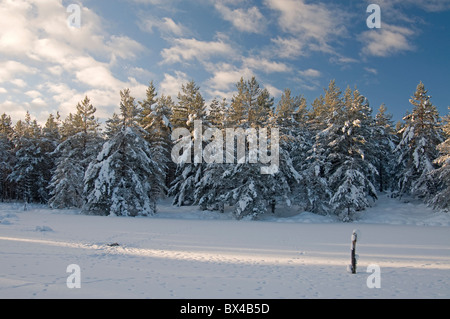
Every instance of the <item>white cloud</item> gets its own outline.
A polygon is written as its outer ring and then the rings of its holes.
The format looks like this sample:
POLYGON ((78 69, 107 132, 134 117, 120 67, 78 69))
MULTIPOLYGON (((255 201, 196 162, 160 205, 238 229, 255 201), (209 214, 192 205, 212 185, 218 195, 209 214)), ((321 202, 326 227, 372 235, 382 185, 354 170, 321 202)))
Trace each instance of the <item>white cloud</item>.
POLYGON ((15 56, 29 49, 33 39, 35 38, 32 31, 28 27, 29 22, 27 18, 27 13, 31 8, 32 4, 25 1, 2 1, 0 8, 0 16, 2 17, 0 20, 0 52, 5 56, 15 56))
POLYGON ((118 57, 125 60, 130 59, 136 59, 137 54, 145 50, 144 46, 138 42, 128 37, 124 36, 115 36, 113 35, 109 41, 107 41, 105 45, 111 56, 111 59, 114 60, 118 57))
MULTIPOLYGON (((75 105, 87 95, 93 94, 92 99, 99 101, 99 106, 105 106, 108 110, 118 105, 119 90, 129 87, 135 90, 136 94, 142 95, 144 86, 133 79, 121 80, 116 72, 119 59, 123 61, 135 60, 146 48, 136 40, 124 35, 112 35, 107 32, 102 18, 86 6, 81 6, 81 28, 69 28, 66 21, 68 14, 61 0, 36 1, 32 0, 0 1, 0 55, 3 59, 0 63, 0 83, 8 82, 21 88, 26 87, 32 88, 23 93, 19 91, 7 101, 3 102, 1 106, 22 105, 41 114, 38 120, 45 120, 39 108, 46 107, 47 113, 59 110, 72 112, 75 105), (36 81, 46 84, 39 89, 36 81), (31 103, 27 102, 27 98, 32 98, 31 103), (34 77, 24 77, 30 74, 34 77)), ((123 76, 129 76, 126 69, 123 76)))
POLYGON ((23 88, 27 86, 27 83, 22 79, 12 79, 14 80, 10 80, 10 84, 11 83, 20 88, 23 88))
POLYGON ((183 38, 173 40, 174 43, 172 47, 168 48, 162 50, 161 54, 163 58, 163 63, 174 63, 193 60, 196 59, 203 62, 213 56, 234 55, 234 51, 232 47, 220 40, 216 41, 201 41, 193 38, 189 39, 183 38))
POLYGON ((261 33, 265 30, 265 26, 264 22, 266 21, 261 13, 257 7, 253 7, 246 9, 241 8, 235 9, 231 9, 220 2, 215 3, 215 7, 222 15, 224 19, 232 23, 234 27, 241 31, 253 33, 261 33))
POLYGON ((41 98, 35 98, 31 101, 31 105, 32 104, 38 107, 43 107, 47 106, 47 103, 41 98))
POLYGON ((323 75, 320 71, 315 69, 309 68, 309 69, 297 71, 299 76, 294 79, 295 82, 298 82, 298 85, 302 88, 306 90, 312 91, 318 89, 320 85, 319 78, 323 75))
POLYGON ((330 58, 330 62, 333 63, 344 64, 357 63, 360 61, 354 58, 343 56, 339 54, 337 54, 337 55, 330 58))
POLYGON ((31 90, 24 93, 26 94, 26 95, 34 99, 42 96, 41 92, 35 90, 31 90))
POLYGON ((37 72, 37 70, 22 63, 16 61, 10 60, 11 61, 0 62, 0 83, 9 81, 19 74, 33 74, 37 72))
POLYGON ((373 68, 365 67, 364 69, 368 72, 372 74, 377 75, 378 73, 377 69, 373 68))
POLYGON ((300 39, 293 37, 283 38, 279 36, 279 37, 270 40, 276 45, 273 51, 273 53, 281 58, 295 58, 301 56, 305 54, 304 49, 305 51, 304 44, 300 39))
MULTIPOLYGON (((345 12, 339 9, 334 5, 314 2, 308 3, 304 0, 265 0, 264 2, 267 7, 279 13, 278 23, 281 29, 297 39, 295 46, 302 49, 307 47, 311 50, 333 53, 330 43, 336 41, 338 37, 342 36, 346 34, 345 20, 347 16, 345 12)), ((287 44, 279 39, 277 44, 287 44)))
POLYGON ((266 73, 283 72, 289 72, 290 68, 285 64, 280 62, 270 61, 269 60, 264 58, 260 58, 248 57, 249 58, 244 58, 244 65, 247 66, 252 69, 261 70, 266 73))
POLYGON ((171 96, 174 98, 176 98, 178 94, 181 90, 182 85, 187 83, 189 80, 187 74, 183 72, 179 71, 175 71, 175 76, 167 73, 164 74, 164 78, 160 85, 160 87, 159 91, 163 94, 167 96, 171 96))
MULTIPOLYGON (((450 1, 448 0, 392 0, 378 0, 377 3, 381 8, 384 15, 391 17, 395 17, 400 18, 403 20, 407 19, 407 18, 398 7, 406 8, 404 7, 415 7, 430 12, 440 12, 450 10, 450 1)), ((366 0, 367 4, 373 3, 373 0, 366 0)))
POLYGON ((120 81, 113 76, 111 72, 106 66, 99 65, 85 68, 76 72, 76 77, 80 82, 89 86, 93 88, 108 88, 112 89, 121 87, 122 85, 121 81, 120 81))
POLYGON ((3 102, 0 102, 0 110, 2 110, 2 114, 4 112, 9 115, 10 115, 13 120, 23 119, 25 116, 27 109, 30 105, 26 103, 17 103, 13 101, 9 100, 7 100, 3 102))
POLYGON ((162 23, 160 27, 163 31, 172 33, 173 34, 178 36, 182 36, 185 32, 185 27, 184 27, 180 24, 178 24, 173 20, 170 18, 166 17, 162 19, 162 23))
POLYGON ((299 71, 299 74, 304 77, 311 78, 317 78, 321 76, 321 72, 315 69, 311 69, 312 68, 303 71, 299 71))
POLYGON ((55 66, 48 67, 48 71, 52 74, 58 76, 60 76, 63 72, 64 71, 63 67, 59 65, 55 65, 55 66))
POLYGON ((173 5, 176 4, 174 3, 180 1, 178 0, 131 0, 134 1, 136 3, 144 5, 149 5, 159 7, 163 7, 169 9, 173 9, 173 5))
POLYGON ((414 49, 413 45, 409 43, 410 37, 415 33, 411 30, 404 27, 394 26, 384 23, 380 29, 375 29, 363 32, 361 35, 360 39, 365 45, 361 52, 365 55, 369 56, 386 57, 404 51, 410 51, 414 49))
POLYGON ((165 17, 161 19, 156 17, 141 17, 139 24, 140 29, 146 32, 153 33, 154 28, 158 29, 164 35, 168 34, 176 36, 182 36, 188 33, 188 29, 179 23, 177 23, 172 19, 168 17, 165 17))
POLYGON ((265 84, 264 87, 269 91, 270 95, 277 98, 281 96, 283 92, 283 91, 269 84, 265 84))
POLYGON ((1 87, 0 88, 0 94, 4 94, 8 92, 5 88, 1 87))
POLYGON ((241 77, 247 78, 251 78, 254 74, 252 70, 247 67, 242 68, 238 68, 232 64, 224 63, 218 64, 211 64, 207 66, 208 71, 209 71, 214 75, 207 82, 208 86, 214 90, 227 91, 235 87, 235 84, 239 81, 241 77))

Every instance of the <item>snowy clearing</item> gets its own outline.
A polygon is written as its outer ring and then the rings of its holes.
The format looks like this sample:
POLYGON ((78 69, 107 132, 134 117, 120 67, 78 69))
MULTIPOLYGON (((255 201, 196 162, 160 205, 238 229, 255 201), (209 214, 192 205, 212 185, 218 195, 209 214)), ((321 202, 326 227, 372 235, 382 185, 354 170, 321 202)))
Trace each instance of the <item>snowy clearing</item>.
POLYGON ((164 202, 159 205, 160 213, 154 217, 145 218, 84 216, 77 211, 50 210, 42 206, 31 205, 25 212, 22 204, 0 204, 0 298, 98 298, 231 299, 364 298, 450 298, 450 214, 434 212, 424 205, 416 203, 403 203, 385 196, 378 201, 374 207, 361 214, 355 223, 340 223, 332 218, 305 213, 298 214, 280 207, 275 215, 268 214, 259 221, 235 221, 226 213, 202 212, 193 207, 173 207, 164 202), (350 260, 350 238, 354 228, 361 232, 355 251, 359 256, 357 274, 353 275, 346 270, 350 260), (372 273, 365 272, 372 263, 380 267, 381 288, 368 288, 367 282, 372 273), (72 273, 67 271, 67 267, 73 264, 80 266, 80 288, 68 289, 67 280, 72 273))

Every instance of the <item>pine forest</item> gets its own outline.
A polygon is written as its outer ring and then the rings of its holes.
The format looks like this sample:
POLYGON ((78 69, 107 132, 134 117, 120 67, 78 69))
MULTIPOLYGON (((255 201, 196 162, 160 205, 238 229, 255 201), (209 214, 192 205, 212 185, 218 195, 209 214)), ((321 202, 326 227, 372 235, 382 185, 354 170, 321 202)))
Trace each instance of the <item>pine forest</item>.
MULTIPOLYGON (((169 197, 175 206, 195 205, 206 211, 224 211, 225 207, 231 208, 236 219, 257 219, 260 214, 273 212, 281 207, 296 205, 305 211, 323 215, 337 215, 342 222, 354 220, 357 213, 373 205, 380 194, 385 192, 398 199, 413 198, 423 201, 435 209, 446 211, 450 208, 450 117, 439 115, 424 84, 420 82, 410 98, 410 110, 400 122, 394 123, 385 104, 374 111, 365 96, 355 88, 340 89, 334 79, 320 96, 311 102, 287 89, 277 101, 253 78, 236 82, 236 92, 230 100, 216 98, 207 104, 199 87, 193 80, 183 85, 176 99, 159 94, 151 81, 144 101, 136 101, 128 88, 118 94, 118 111, 103 123, 96 117, 96 109, 88 96, 78 103, 64 120, 59 114, 49 116, 43 127, 29 113, 14 124, 7 113, 0 116, 0 201, 16 201, 45 204, 54 209, 77 208, 87 215, 150 216, 158 213, 158 201, 169 197), (249 133, 244 144, 245 155, 231 163, 225 159, 238 153, 239 144, 220 143, 212 145, 215 135, 225 136, 229 128, 246 132, 277 129, 280 148, 269 147, 253 155, 249 133), (174 161, 173 154, 182 137, 174 135, 176 128, 192 134, 185 145, 189 149, 183 161, 174 161), (251 160, 276 153, 279 158, 278 170, 261 175, 264 162, 251 160), (205 151, 212 147, 215 161, 200 160, 192 150, 197 147, 205 151), (202 125, 200 135, 194 127, 200 120, 202 125)), ((273 130, 269 139, 276 138, 273 130)))

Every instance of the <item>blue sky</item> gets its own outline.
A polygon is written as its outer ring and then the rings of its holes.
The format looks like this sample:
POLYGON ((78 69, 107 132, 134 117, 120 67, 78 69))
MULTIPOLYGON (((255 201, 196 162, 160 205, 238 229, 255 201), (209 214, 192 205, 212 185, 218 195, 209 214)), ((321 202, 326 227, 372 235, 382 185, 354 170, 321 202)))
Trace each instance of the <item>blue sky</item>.
POLYGON ((153 81, 160 94, 176 96, 182 84, 192 79, 199 85, 204 98, 208 101, 217 96, 230 99, 241 76, 248 78, 255 75, 261 86, 266 87, 277 100, 285 88, 289 88, 297 95, 303 94, 311 105, 333 78, 343 91, 347 86, 356 87, 368 98, 374 113, 383 102, 397 121, 412 108, 408 101, 419 82, 423 81, 441 115, 447 115, 450 102, 450 0, 375 0, 321 1, 297 0, 199 0, 193 1, 171 0, 82 0, 0 0, 0 112, 9 114, 16 120, 22 118, 27 110, 42 123, 50 114, 59 111, 63 118, 75 110, 75 106, 87 94, 98 109, 97 116, 107 118, 118 110, 120 89, 129 88, 138 100, 143 98, 149 82, 153 81), (373 2, 381 7, 381 29, 369 29, 366 24, 367 6, 373 2), (80 7, 81 28, 69 27, 66 22, 71 13, 66 10, 71 3, 80 7))

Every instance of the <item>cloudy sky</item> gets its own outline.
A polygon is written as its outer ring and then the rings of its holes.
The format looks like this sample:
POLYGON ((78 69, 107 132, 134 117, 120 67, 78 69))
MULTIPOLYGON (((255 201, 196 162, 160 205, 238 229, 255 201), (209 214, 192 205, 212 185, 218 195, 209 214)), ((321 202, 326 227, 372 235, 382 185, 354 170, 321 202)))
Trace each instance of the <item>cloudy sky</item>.
POLYGON ((97 116, 107 118, 118 110, 120 89, 129 88, 138 100, 143 98, 149 82, 153 80, 160 94, 176 96, 182 84, 193 79, 200 87, 207 102, 214 97, 231 97, 241 76, 249 79, 252 75, 278 99, 285 88, 290 88, 296 95, 303 94, 310 103, 321 94, 331 79, 336 79, 338 86, 343 89, 356 86, 368 99, 374 110, 384 102, 397 121, 412 107, 408 101, 419 82, 423 81, 441 115, 446 115, 450 100, 450 0, 349 0, 343 1, 279 0, 92 0, 0 0, 0 114, 5 112, 17 120, 22 118, 27 110, 42 123, 50 114, 59 111, 64 118, 86 94, 98 109, 97 116), (370 14, 365 11, 370 3, 377 3, 381 9, 381 29, 368 29, 366 22, 370 14), (73 3, 80 8, 80 26, 73 18, 76 11, 68 10, 73 3))

